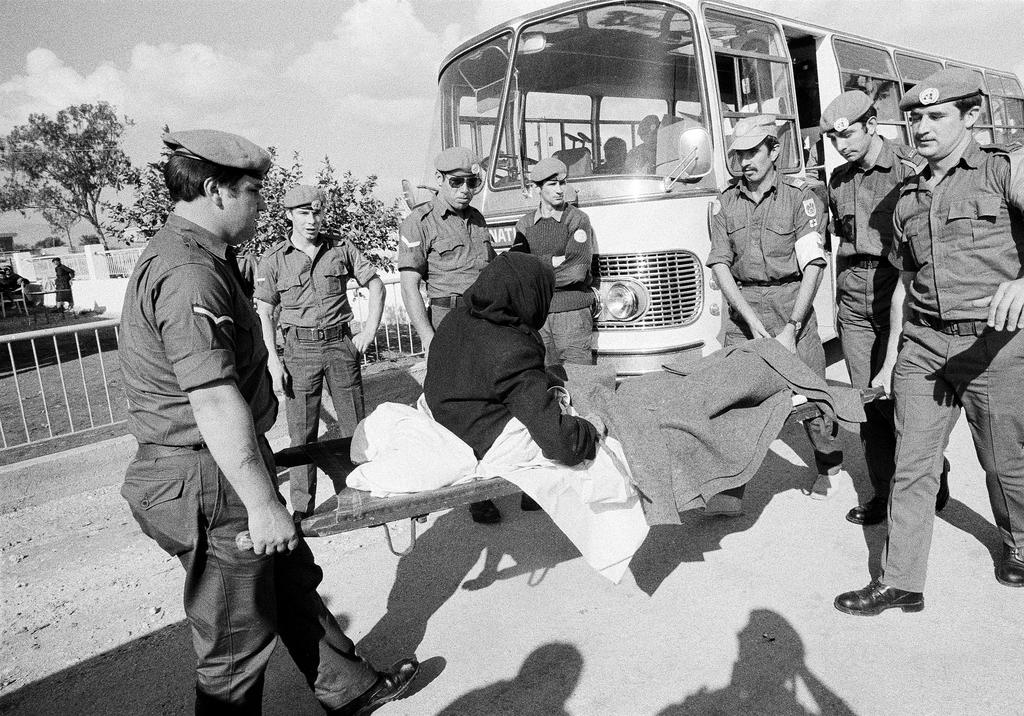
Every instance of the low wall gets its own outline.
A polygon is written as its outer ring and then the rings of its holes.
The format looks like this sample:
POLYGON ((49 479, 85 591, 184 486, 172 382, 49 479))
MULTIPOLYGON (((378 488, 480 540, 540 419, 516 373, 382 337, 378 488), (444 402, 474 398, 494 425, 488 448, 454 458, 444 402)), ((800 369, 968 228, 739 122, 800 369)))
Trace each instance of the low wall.
MULTIPOLYGON (((104 318, 118 318, 121 313, 128 280, 124 278, 89 280, 74 280, 71 285, 75 307, 76 311, 92 310, 104 318)), ((52 293, 44 294, 44 304, 53 306, 56 298, 52 293)))

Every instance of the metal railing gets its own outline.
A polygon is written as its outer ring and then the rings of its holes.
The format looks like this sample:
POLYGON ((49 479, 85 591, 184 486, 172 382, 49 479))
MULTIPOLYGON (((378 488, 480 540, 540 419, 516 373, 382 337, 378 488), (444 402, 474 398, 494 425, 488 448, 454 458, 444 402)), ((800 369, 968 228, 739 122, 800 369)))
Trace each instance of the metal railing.
POLYGON ((144 251, 144 248, 130 248, 107 251, 102 254, 106 260, 107 273, 109 277, 116 278, 129 277, 131 274, 138 259, 144 251))
POLYGON ((71 253, 59 255, 46 255, 34 257, 29 260, 33 267, 37 282, 41 283, 54 280, 55 274, 52 262, 53 258, 59 258, 63 264, 75 272, 78 279, 87 279, 90 275, 90 269, 87 255, 83 253, 71 253))
MULTIPOLYGON (((55 439, 100 427, 120 424, 127 420, 127 402, 123 387, 118 356, 120 319, 98 321, 0 336, 0 450, 55 439)), ((422 348, 404 310, 397 280, 385 278, 387 290, 384 315, 374 341, 363 357, 363 365, 405 356, 422 354, 422 348)), ((366 290, 349 290, 357 331, 368 310, 366 290)))

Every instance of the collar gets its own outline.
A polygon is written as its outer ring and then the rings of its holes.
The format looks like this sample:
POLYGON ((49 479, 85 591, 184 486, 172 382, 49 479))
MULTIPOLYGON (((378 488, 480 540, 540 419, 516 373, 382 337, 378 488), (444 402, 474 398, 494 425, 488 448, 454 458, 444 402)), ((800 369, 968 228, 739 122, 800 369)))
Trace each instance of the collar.
POLYGON ((774 179, 766 189, 760 200, 756 200, 749 190, 742 176, 736 184, 741 195, 756 203, 767 198, 772 191, 778 194, 783 175, 777 168, 774 170, 775 174, 774 179))
MULTIPOLYGON (((980 166, 984 158, 983 152, 972 136, 968 133, 965 141, 939 162, 939 169, 944 170, 944 175, 948 175, 954 168, 962 165, 968 168, 976 168, 980 166)), ((934 175, 930 164, 926 162, 917 173, 923 178, 928 178, 934 175)))
POLYGON ((440 217, 443 218, 450 214, 462 218, 467 218, 470 207, 469 207, 461 213, 454 210, 442 196, 441 196, 439 191, 432 201, 432 210, 437 212, 440 217))
POLYGON ((541 206, 538 206, 538 208, 534 214, 532 223, 535 224, 544 218, 552 218, 557 222, 561 223, 563 219, 569 212, 570 205, 567 203, 563 205, 562 209, 552 211, 552 213, 547 217, 543 216, 541 206))
POLYGON ((881 146, 878 155, 875 160, 868 169, 880 168, 885 169, 890 169, 894 166, 895 160, 895 155, 892 146, 886 138, 881 137, 881 146))
POLYGON ((165 225, 170 226, 180 234, 187 236, 195 241, 210 253, 223 260, 227 260, 229 244, 215 236, 210 232, 198 225, 176 214, 170 213, 165 225))

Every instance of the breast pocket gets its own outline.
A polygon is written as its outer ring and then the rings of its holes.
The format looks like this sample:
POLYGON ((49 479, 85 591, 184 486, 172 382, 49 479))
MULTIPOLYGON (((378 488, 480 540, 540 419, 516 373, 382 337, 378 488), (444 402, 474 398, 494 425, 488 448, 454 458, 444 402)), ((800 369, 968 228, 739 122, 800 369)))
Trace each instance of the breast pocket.
POLYGON ((994 195, 985 195, 952 202, 947 215, 947 228, 955 239, 965 245, 974 245, 993 236, 1002 208, 1002 198, 994 195))
POLYGON ((276 288, 281 300, 282 307, 288 309, 293 309, 301 307, 305 287, 302 277, 298 274, 283 274, 278 278, 276 288))
POLYGON ((324 274, 325 280, 325 289, 328 296, 337 296, 346 293, 349 276, 349 271, 347 265, 342 261, 335 257, 325 268, 324 274))
POLYGON ((795 251, 795 226, 792 222, 781 219, 775 219, 767 224, 762 240, 765 255, 775 258, 786 258, 792 256, 795 251))
POLYGON ((450 237, 438 237, 432 242, 431 247, 432 252, 436 255, 437 266, 440 272, 453 271, 462 268, 462 265, 465 261, 465 248, 462 242, 450 237))
POLYGON ((153 460, 135 460, 129 465, 121 491, 142 531, 168 553, 176 556, 192 550, 197 542, 198 528, 198 508, 193 489, 186 489, 198 473, 198 453, 188 452, 153 460))
POLYGON ((726 232, 730 243, 734 252, 741 257, 748 251, 749 241, 748 223, 747 219, 744 215, 743 217, 727 217, 726 222, 726 232))
POLYGON ((855 213, 856 209, 853 201, 841 202, 837 207, 837 215, 834 219, 835 223, 836 231, 842 241, 856 242, 856 218, 855 213))

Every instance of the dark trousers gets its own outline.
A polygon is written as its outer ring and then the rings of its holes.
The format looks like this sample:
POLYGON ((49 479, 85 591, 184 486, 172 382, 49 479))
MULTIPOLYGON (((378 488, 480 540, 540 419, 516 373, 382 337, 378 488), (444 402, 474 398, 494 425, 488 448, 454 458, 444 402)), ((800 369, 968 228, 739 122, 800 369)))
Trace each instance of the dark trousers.
MULTIPOLYGON (((742 286, 742 294, 768 331, 774 336, 784 328, 791 315, 800 284, 795 282, 778 286, 742 286)), ((837 437, 838 424, 823 415, 804 421, 805 431, 814 449, 815 466, 819 474, 829 474, 842 464, 843 456, 837 437)), ((797 356, 824 379, 826 365, 824 349, 818 334, 816 318, 812 310, 796 339, 797 356)), ((747 325, 734 311, 730 311, 726 324, 724 346, 731 346, 753 338, 753 334, 747 325)))
MULTIPOLYGON (((876 268, 853 266, 843 269, 837 277, 837 295, 839 332, 852 386, 861 389, 867 388, 884 361, 889 333, 889 314, 892 294, 899 279, 899 272, 887 263, 876 268)), ((868 474, 876 499, 887 500, 894 470, 896 444, 893 401, 887 400, 875 400, 865 405, 865 421, 860 426, 860 435, 868 474)))
MULTIPOLYGON (((323 575, 305 541, 291 554, 269 556, 236 549, 235 536, 248 527, 245 507, 207 450, 142 445, 128 469, 122 492, 142 530, 170 554, 179 558, 185 570, 184 605, 197 657, 196 714, 260 714, 265 667, 280 638, 321 703, 329 709, 344 705, 368 689, 377 677, 373 669, 356 655, 352 644, 316 592, 323 575)), ((261 450, 273 476, 273 459, 268 445, 261 440, 261 450)))
MULTIPOLYGON (((293 397, 286 398, 286 413, 291 446, 297 446, 316 441, 319 431, 323 386, 326 381, 336 413, 340 437, 350 437, 365 414, 359 355, 348 335, 327 341, 303 341, 298 339, 293 331, 286 331, 284 350, 284 362, 291 376, 293 397)), ((315 506, 317 471, 314 465, 294 467, 289 472, 291 502, 293 510, 311 512, 315 506)))
POLYGON ((897 444, 895 473, 889 503, 888 536, 882 560, 884 583, 906 591, 923 591, 926 575, 943 452, 962 408, 966 412, 979 461, 985 472, 987 488, 996 525, 1006 545, 1024 549, 1024 349, 1024 332, 983 331, 978 335, 949 335, 909 321, 904 327, 904 339, 893 375, 897 444))
POLYGON ((545 346, 545 363, 551 365, 567 363, 589 365, 595 364, 592 348, 593 318, 591 308, 586 308, 550 313, 539 332, 545 346))

